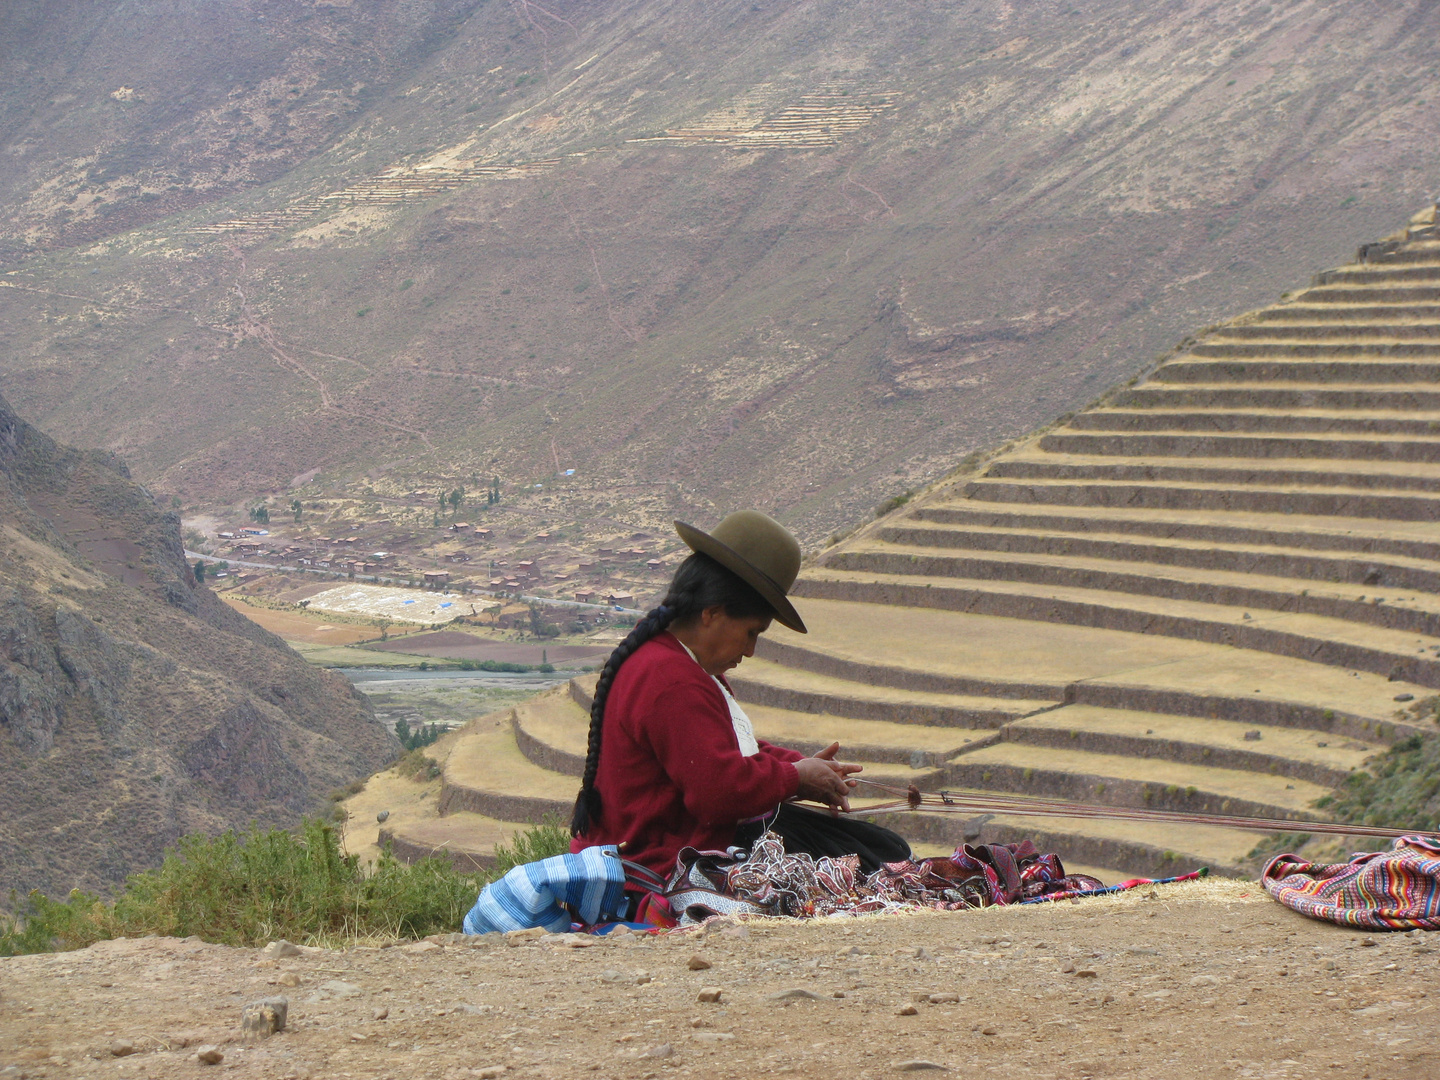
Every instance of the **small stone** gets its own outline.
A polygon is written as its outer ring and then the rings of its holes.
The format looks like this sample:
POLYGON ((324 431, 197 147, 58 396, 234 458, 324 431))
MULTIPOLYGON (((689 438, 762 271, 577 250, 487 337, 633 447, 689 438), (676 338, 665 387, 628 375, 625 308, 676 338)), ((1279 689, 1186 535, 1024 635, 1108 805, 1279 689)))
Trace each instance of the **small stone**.
POLYGON ((1081 978, 1093 978, 1097 977, 1097 971, 1093 969, 1080 969, 1075 972, 1076 977, 1081 978))
POLYGON ((1397 702, 1408 702, 1414 700, 1414 695, 1409 693, 1403 693, 1394 696, 1393 700, 1397 702))
POLYGON ((544 928, 533 927, 526 929, 506 932, 504 936, 508 945, 517 946, 532 942, 547 936, 548 932, 544 928))
POLYGON ((1246 741, 1260 741, 1262 737, 1260 730, 1252 730, 1244 733, 1242 738, 1246 741))
POLYGON ((932 1004, 958 1004, 960 1000, 959 993, 935 993, 930 995, 927 1000, 932 1004))
POLYGON ((276 981, 279 985, 292 988, 300 986, 302 981, 299 975, 293 972, 283 972, 278 977, 276 981))
POLYGON ((1375 947, 1377 944, 1373 938, 1367 937, 1362 939, 1358 944, 1362 947, 1375 947))
POLYGON ((496 1080, 509 1070, 505 1064, 496 1064, 471 1070, 473 1076, 481 1080, 496 1080))
POLYGON ((1065 962, 1060 969, 1061 973, 1070 974, 1075 972, 1075 965, 1071 962, 1065 962))
POLYGON ((196 1054, 197 1060, 204 1065, 219 1065, 224 1059, 224 1055, 217 1046, 209 1044, 198 1047, 196 1054))
POLYGON ((895 1010, 895 1014, 899 1016, 913 1016, 918 1014, 918 1009, 912 1004, 907 1003, 899 1007, 895 1010))
POLYGON ((635 985, 644 985, 652 982, 652 977, 650 973, 645 971, 639 971, 634 976, 633 981, 635 985))
POLYGON ((131 1055, 138 1051, 133 1041, 129 1039, 116 1039, 110 1044, 109 1051, 113 1057, 123 1057, 131 1055))
POLYGON ((613 969, 607 969, 600 975, 600 981, 608 983, 618 983, 627 982, 628 980, 624 973, 613 969))
POLYGON ((645 1056, 655 1058, 668 1058, 675 1056, 675 1051, 672 1045, 668 1043, 664 1043, 647 1050, 645 1056))
POLYGON ((376 816, 377 823, 384 823, 390 815, 389 810, 383 810, 378 812, 376 816))
POLYGON ((767 1000, 780 1002, 784 1001, 807 1000, 823 1000, 820 995, 809 990, 801 988, 792 988, 768 995, 767 1000))
POLYGON ((261 951, 262 958, 271 959, 280 959, 294 957, 303 955, 302 949, 285 939, 269 942, 261 951))
POLYGON ((833 992, 832 997, 836 999, 842 999, 846 997, 846 992, 842 990, 838 990, 833 992))
POLYGON ((997 1035, 997 1029, 994 1027, 986 1027, 981 1030, 981 1035, 992 1036, 997 1035))
POLYGON ((1214 976, 1210 975, 1197 975, 1191 979, 1191 986, 1214 986, 1219 985, 1220 980, 1214 976))
POLYGON ((697 995, 697 1001, 701 1003, 720 1003, 722 995, 722 989, 718 987, 705 987, 700 990, 697 995))
POLYGON ((372 1020, 377 1021, 387 1020, 389 1013, 388 1007, 376 1007, 372 1012, 372 1020))
POLYGON ((244 1007, 242 1014, 242 1030, 247 1037, 268 1037, 285 1029, 288 1015, 288 999, 283 997, 271 997, 252 1002, 244 1007))
POLYGON ((697 971, 709 970, 712 966, 711 962, 698 954, 694 954, 689 959, 687 963, 688 970, 697 971))
POLYGON ((422 954, 437 951, 444 947, 433 941, 423 940, 404 945, 399 950, 409 954, 422 954))
POLYGON ((912 1059, 897 1062, 894 1067, 896 1071, 903 1072, 936 1070, 941 1071, 949 1071, 949 1067, 925 1059, 912 1059))

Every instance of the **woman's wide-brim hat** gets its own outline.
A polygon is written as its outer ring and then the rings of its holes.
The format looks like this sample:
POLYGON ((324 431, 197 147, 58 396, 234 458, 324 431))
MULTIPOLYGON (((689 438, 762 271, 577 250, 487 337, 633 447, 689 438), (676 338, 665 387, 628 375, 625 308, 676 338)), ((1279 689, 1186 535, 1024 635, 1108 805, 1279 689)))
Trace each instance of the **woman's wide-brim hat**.
POLYGON ((758 511, 742 510, 729 514, 709 534, 679 520, 674 522, 677 533, 693 551, 709 556, 734 573, 755 589, 774 610, 776 619, 787 627, 800 633, 808 633, 804 623, 786 595, 796 580, 801 563, 801 549, 795 538, 777 521, 758 511))

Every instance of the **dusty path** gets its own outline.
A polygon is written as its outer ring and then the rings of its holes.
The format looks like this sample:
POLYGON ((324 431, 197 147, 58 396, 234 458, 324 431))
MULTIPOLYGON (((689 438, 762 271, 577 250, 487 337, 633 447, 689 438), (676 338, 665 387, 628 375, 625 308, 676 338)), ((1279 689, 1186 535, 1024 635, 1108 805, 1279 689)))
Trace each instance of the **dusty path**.
POLYGON ((474 944, 324 951, 274 962, 258 952, 174 939, 124 940, 69 954, 0 960, 0 1077, 190 1077, 208 1072, 193 1056, 198 1043, 217 1043, 225 1058, 216 1071, 232 1077, 481 1077, 570 1077, 889 1077, 920 1060, 945 1065, 955 1074, 1036 1077, 1440 1077, 1433 1041, 1440 1001, 1440 951, 1422 934, 1368 935, 1310 922, 1281 908, 1245 883, 1215 881, 1075 904, 804 924, 759 923, 649 940, 630 938, 576 948, 563 936, 520 945, 489 938, 474 944), (290 1000, 290 1030, 248 1048, 237 1039, 242 1003, 275 993, 290 1000), (699 1004, 696 993, 710 985, 723 989, 719 1004, 699 1004), (130 1040, 138 1052, 117 1059, 110 1044, 130 1040), (714 966, 692 972, 695 954, 714 966))

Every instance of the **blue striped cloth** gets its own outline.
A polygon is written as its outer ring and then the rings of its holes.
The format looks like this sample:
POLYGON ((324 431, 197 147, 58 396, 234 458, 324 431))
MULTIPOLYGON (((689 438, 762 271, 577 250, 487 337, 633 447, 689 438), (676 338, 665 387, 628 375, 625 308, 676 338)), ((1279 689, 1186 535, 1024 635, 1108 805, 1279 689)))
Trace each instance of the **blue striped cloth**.
POLYGON ((564 854, 514 867, 498 880, 486 885, 462 924, 465 934, 481 934, 541 927, 553 933, 568 932, 572 924, 571 910, 582 924, 590 925, 619 915, 624 904, 625 868, 614 845, 588 847, 577 854, 564 854))

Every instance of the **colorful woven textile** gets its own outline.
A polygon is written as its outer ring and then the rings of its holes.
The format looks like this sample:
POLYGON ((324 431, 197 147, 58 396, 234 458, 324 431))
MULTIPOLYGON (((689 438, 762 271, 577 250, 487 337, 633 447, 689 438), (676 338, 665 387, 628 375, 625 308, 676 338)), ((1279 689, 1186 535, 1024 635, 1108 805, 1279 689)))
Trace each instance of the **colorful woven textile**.
MULTIPOLYGON (((1207 876, 1209 872, 1208 867, 1203 867, 1195 871, 1182 875, 1159 879, 1134 878, 1109 886, 1063 890, 1021 900, 1021 904, 1033 904, 1125 892, 1141 886, 1169 884, 1195 880, 1207 876)), ((1084 875, 1075 875, 1078 879, 1084 875)))
POLYGON ((888 864, 865 883, 879 894, 913 900, 926 906, 945 910, 993 905, 1005 905, 1058 892, 1104 888, 1100 880, 1084 875, 1067 875, 1058 854, 1040 853, 1029 839, 1016 844, 962 845, 949 857, 931 858, 917 862, 888 864))
POLYGON ((780 836, 767 832, 747 854, 734 848, 725 852, 681 851, 666 894, 682 924, 699 922, 718 914, 761 914, 804 918, 828 915, 855 915, 911 907, 953 910, 1019 902, 1053 893, 1070 895, 1104 888, 1100 881, 1083 875, 1067 875, 1058 856, 1039 853, 1031 842, 958 848, 951 856, 885 864, 873 874, 862 876, 856 856, 814 858, 807 853, 787 854, 780 836))
POLYGON ((808 854, 787 855, 780 837, 768 832, 752 849, 747 859, 737 862, 727 870, 725 882, 728 892, 773 914, 797 917, 812 917, 818 914, 830 914, 853 903, 859 866, 858 857, 851 855, 839 858, 823 857, 817 860, 808 854))
POLYGON ((1260 880, 1268 893, 1283 905, 1310 917, 1342 925, 1375 930, 1440 929, 1440 837, 1409 835, 1397 838, 1390 852, 1355 853, 1347 864, 1311 864, 1291 854, 1278 855, 1267 863, 1260 880))
POLYGON ((628 905, 625 893, 626 869, 614 846, 595 846, 574 854, 564 854, 514 867, 498 880, 486 885, 462 924, 465 934, 479 934, 541 927, 555 933, 568 932, 572 925, 572 913, 587 925, 614 918, 628 905))

